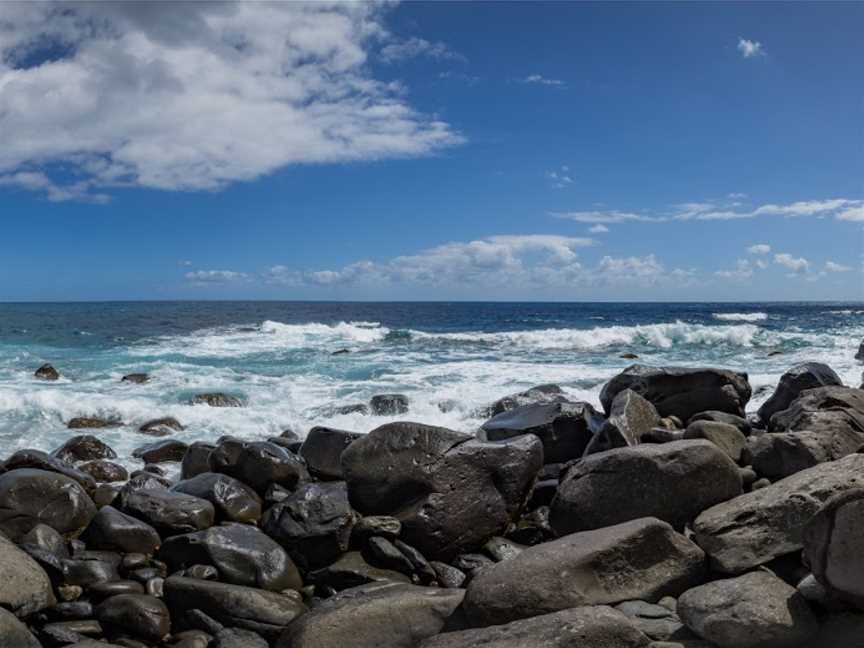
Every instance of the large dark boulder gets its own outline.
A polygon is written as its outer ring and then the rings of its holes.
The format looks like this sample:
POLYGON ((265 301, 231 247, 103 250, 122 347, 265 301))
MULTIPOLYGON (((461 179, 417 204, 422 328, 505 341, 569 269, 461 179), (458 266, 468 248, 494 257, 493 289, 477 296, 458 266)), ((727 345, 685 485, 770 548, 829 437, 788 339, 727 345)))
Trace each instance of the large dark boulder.
POLYGON ((768 428, 770 432, 802 431, 850 430, 864 435, 864 390, 840 386, 829 386, 805 390, 799 396, 788 408, 772 415, 768 428))
POLYGON ((3 462, 0 472, 6 472, 18 469, 36 469, 42 471, 54 472, 72 479, 79 483, 88 494, 92 494, 96 487, 95 479, 90 475, 42 451, 31 449, 24 449, 15 452, 3 462))
POLYGON ((542 384, 521 392, 508 395, 496 401, 478 413, 480 416, 492 417, 502 413, 526 405, 568 401, 560 386, 553 384, 542 384))
POLYGON ((171 629, 171 621, 168 608, 160 599, 144 594, 120 594, 106 599, 95 608, 95 615, 105 630, 114 634, 128 635, 148 641, 159 642, 169 634, 171 629))
POLYGON ((159 437, 164 436, 168 436, 177 431, 181 431, 185 428, 178 420, 172 417, 162 417, 149 420, 139 426, 138 432, 146 435, 159 437))
POLYGON ((109 505, 101 508, 90 523, 81 537, 91 549, 108 550, 115 550, 128 553, 153 554, 160 544, 160 538, 156 530, 148 524, 136 518, 126 514, 109 505))
POLYGON ((89 475, 98 483, 109 483, 124 482, 128 480, 129 476, 128 471, 121 465, 105 460, 94 460, 79 464, 79 469, 83 472, 89 475))
POLYGON ((211 503, 201 498, 154 488, 136 489, 129 489, 127 484, 119 495, 119 507, 122 511, 151 525, 161 533, 169 535, 191 532, 208 528, 214 523, 215 511, 211 503))
POLYGON ((599 528, 642 517, 655 517, 665 521, 680 530, 703 511, 716 504, 732 499, 742 493, 742 481, 736 464, 712 443, 702 440, 688 440, 656 445, 650 444, 612 450, 588 456, 570 466, 564 474, 551 506, 550 523, 558 535, 599 528))
POLYGON ((345 590, 317 606, 290 625, 275 648, 328 648, 340 646, 355 648, 415 648, 422 639, 439 634, 462 600, 465 593, 461 590, 432 588, 398 583, 378 583, 345 590))
POLYGON ((181 618, 190 611, 199 610, 224 626, 241 628, 255 632, 271 642, 275 641, 292 621, 306 611, 306 607, 296 597, 254 588, 189 578, 172 576, 164 581, 164 596, 173 618, 181 618))
POLYGON ((52 452, 52 455, 58 459, 69 464, 100 459, 113 459, 117 458, 116 452, 109 446, 93 435, 76 435, 68 440, 61 446, 52 452))
POLYGON ((54 605, 55 601, 51 581, 46 573, 33 558, 0 534, 0 606, 9 609, 18 617, 25 617, 54 605))
POLYGON ((676 596, 702 581, 705 575, 704 554, 698 547, 666 523, 653 518, 643 518, 605 528, 577 533, 526 549, 513 558, 482 569, 470 582, 463 605, 468 621, 475 626, 495 625, 585 605, 612 604, 634 599, 656 601, 665 596, 676 596))
POLYGON ((840 428, 830 428, 817 431, 803 431, 770 433, 751 438, 747 450, 751 465, 759 475, 775 481, 822 463, 836 460, 859 451, 864 445, 864 435, 842 425, 840 428))
POLYGON ((320 568, 332 562, 348 549, 351 533, 356 517, 350 506, 345 482, 305 483, 295 492, 266 511, 261 522, 262 530, 284 547, 294 561, 305 570, 320 568))
POLYGON ((165 462, 181 462, 189 446, 185 443, 175 439, 166 439, 141 446, 133 450, 132 456, 140 459, 149 464, 153 464, 165 462))
POLYGON ((209 472, 205 472, 183 480, 172 487, 172 491, 194 496, 209 501, 214 507, 218 521, 231 521, 245 523, 255 523, 260 519, 262 511, 262 504, 261 499, 251 487, 236 479, 227 475, 209 472))
POLYGON ((603 423, 598 432, 591 440, 585 450, 586 455, 604 451, 615 448, 638 445, 647 434, 660 425, 660 417, 655 407, 647 400, 631 389, 626 389, 616 394, 611 404, 608 419, 603 423))
POLYGON ((248 442, 233 438, 228 438, 222 440, 210 455, 210 464, 212 471, 232 476, 255 489, 259 494, 263 494, 272 482, 290 489, 295 488, 299 482, 308 478, 308 471, 300 458, 276 444, 264 441, 248 442))
POLYGON ((529 404, 504 411, 484 423, 480 432, 480 439, 491 441, 501 441, 525 434, 532 434, 540 439, 543 445, 544 459, 545 463, 562 463, 581 456, 589 442, 603 424, 603 419, 589 403, 554 402, 541 404, 529 404))
POLYGON ((417 648, 644 648, 650 644, 648 638, 636 629, 624 614, 608 606, 588 606, 572 608, 553 613, 484 628, 443 633, 421 642, 417 648))
POLYGON ((212 527, 203 531, 170 537, 163 544, 159 552, 160 559, 167 563, 172 570, 182 569, 196 564, 208 564, 216 567, 222 581, 238 585, 242 585, 274 591, 302 588, 302 582, 296 567, 284 550, 273 540, 255 527, 237 523, 229 523, 222 526, 212 527))
POLYGON ((211 472, 210 456, 217 446, 204 442, 193 442, 188 448, 182 460, 181 467, 181 479, 186 480, 206 472, 211 472))
POLYGON ((59 372, 50 364, 44 364, 37 369, 34 373, 34 377, 38 379, 52 381, 58 380, 60 376, 59 372))
POLYGON ((827 365, 815 362, 807 362, 796 365, 783 374, 776 389, 770 398, 759 407, 758 414, 760 420, 767 423, 775 413, 787 409, 798 396, 805 390, 820 387, 842 385, 842 379, 827 365))
POLYGON ((331 428, 318 426, 311 429, 300 448, 299 454, 304 458, 309 471, 314 477, 324 480, 338 480, 343 479, 341 463, 341 454, 349 444, 363 435, 363 434, 331 428))
POLYGON ((0 475, 0 531, 15 541, 40 523, 46 524, 62 534, 75 535, 86 528, 96 513, 96 507, 81 485, 73 479, 58 473, 28 468, 12 470, 0 475))
POLYGON ((715 570, 731 574, 741 574, 778 557, 802 550, 804 527, 826 501, 836 494, 864 486, 864 455, 854 454, 839 460, 817 465, 767 486, 710 508, 698 516, 693 525, 696 541, 710 557, 715 570))
POLYGON ((678 599, 677 612, 687 627, 720 648, 802 648, 818 629, 818 624, 807 602, 797 590, 767 571, 757 571, 735 578, 714 581, 688 590, 678 599))
POLYGON ((378 428, 351 444, 341 456, 351 504, 364 515, 390 515, 402 521, 402 538, 430 559, 448 560, 463 552, 479 547, 492 536, 501 535, 519 514, 543 463, 542 445, 534 435, 525 435, 500 442, 484 442, 451 430, 414 423, 391 423, 378 428))
POLYGON ((610 412, 613 400, 618 393, 626 389, 631 389, 650 401, 656 408, 661 417, 676 416, 685 421, 695 414, 709 410, 717 410, 743 417, 745 405, 749 400, 752 392, 746 373, 710 368, 689 368, 673 367, 657 368, 634 364, 605 384, 601 392, 600 399, 606 412, 610 412))

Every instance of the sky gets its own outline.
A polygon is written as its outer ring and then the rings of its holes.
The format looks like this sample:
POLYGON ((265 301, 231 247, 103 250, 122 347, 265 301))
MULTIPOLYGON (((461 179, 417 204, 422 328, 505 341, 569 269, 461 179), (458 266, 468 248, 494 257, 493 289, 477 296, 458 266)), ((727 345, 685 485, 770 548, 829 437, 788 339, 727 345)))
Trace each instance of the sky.
POLYGON ((864 300, 864 65, 864 3, 273 3, 5 3, 0 11, 0 300, 277 299, 370 300, 864 300))

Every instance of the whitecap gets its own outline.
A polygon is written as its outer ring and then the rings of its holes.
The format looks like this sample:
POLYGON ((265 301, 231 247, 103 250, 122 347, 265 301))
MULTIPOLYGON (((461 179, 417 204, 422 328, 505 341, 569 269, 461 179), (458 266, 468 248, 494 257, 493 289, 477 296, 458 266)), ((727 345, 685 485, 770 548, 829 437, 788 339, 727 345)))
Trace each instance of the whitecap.
POLYGON ((736 312, 729 313, 712 313, 713 318, 723 321, 739 321, 750 322, 763 321, 768 319, 768 315, 763 312, 742 313, 736 312))

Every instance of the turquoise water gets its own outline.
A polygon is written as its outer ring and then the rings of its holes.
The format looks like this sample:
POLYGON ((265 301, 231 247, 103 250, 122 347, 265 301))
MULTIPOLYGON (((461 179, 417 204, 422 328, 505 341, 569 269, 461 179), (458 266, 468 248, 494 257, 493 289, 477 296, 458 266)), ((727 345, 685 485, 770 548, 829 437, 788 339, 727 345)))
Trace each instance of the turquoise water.
MULTIPOLYGON (((864 304, 642 304, 384 303, 157 302, 73 304, 0 304, 0 435, 5 455, 23 446, 51 450, 73 434, 64 424, 72 417, 86 415, 121 418, 125 426, 97 433, 124 456, 151 439, 134 432, 145 419, 173 415, 188 427, 176 436, 184 440, 214 439, 225 433, 261 439, 291 428, 302 434, 315 423, 366 432, 392 418, 359 414, 332 414, 332 406, 366 402, 376 393, 401 392, 410 398, 409 419, 473 432, 481 422, 474 410, 505 394, 545 382, 558 382, 572 398, 596 403, 602 384, 631 362, 619 357, 623 352, 636 353, 647 364, 714 365, 748 372, 754 388, 773 385, 789 366, 808 359, 829 363, 848 384, 860 384, 861 366, 853 357, 864 334, 864 304), (243 397, 246 408, 226 409, 184 403, 194 393, 219 390, 243 397), (33 371, 44 362, 51 362, 62 374, 61 381, 50 383, 33 379, 33 371), (119 382, 130 372, 149 372, 153 379, 143 386, 119 382), (455 406, 445 414, 438 407, 445 400, 455 406), (344 347, 352 353, 334 356, 332 352, 344 347)), ((751 401, 753 410, 768 394, 751 401)))

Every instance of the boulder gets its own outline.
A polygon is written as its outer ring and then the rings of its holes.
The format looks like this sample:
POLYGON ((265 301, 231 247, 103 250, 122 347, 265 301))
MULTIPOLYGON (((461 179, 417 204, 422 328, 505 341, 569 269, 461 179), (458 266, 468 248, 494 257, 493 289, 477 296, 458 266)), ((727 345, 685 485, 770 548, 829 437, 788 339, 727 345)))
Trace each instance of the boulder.
POLYGON ((414 571, 414 567, 412 563, 405 554, 400 551, 391 541, 381 537, 372 537, 368 541, 363 549, 362 555, 372 565, 386 569, 397 571, 410 577, 414 571))
POLYGON ((611 404, 608 419, 604 422, 599 431, 591 440, 585 450, 586 455, 604 451, 615 448, 637 445, 646 437, 650 435, 653 429, 661 425, 661 420, 656 408, 647 400, 631 389, 624 389, 615 396, 611 404))
POLYGON ((665 596, 676 596, 702 581, 705 575, 704 554, 699 548, 665 522, 652 518, 643 518, 605 528, 577 533, 526 549, 517 556, 484 569, 470 581, 463 606, 468 620, 472 626, 494 625, 580 606, 611 604, 634 599, 656 601, 665 596))
POLYGON ((247 523, 255 523, 260 519, 262 511, 262 500, 253 489, 240 481, 227 475, 209 472, 205 472, 183 480, 172 487, 172 491, 194 496, 208 501, 214 506, 217 520, 247 523))
POLYGON ((803 531, 806 524, 817 512, 823 503, 835 495, 864 485, 864 455, 854 454, 833 462, 824 463, 802 471, 772 484, 710 508, 697 517, 693 525, 696 541, 709 556, 715 569, 723 573, 738 574, 768 562, 780 556, 801 550, 803 546, 803 531))
POLYGON ((373 396, 370 401, 370 410, 373 415, 392 416, 407 413, 409 408, 409 402, 407 396, 400 394, 383 394, 373 396))
POLYGON ((677 612, 686 626, 701 637, 722 648, 800 648, 818 631, 818 624, 805 599, 791 586, 767 571, 757 571, 734 578, 715 581, 688 590, 678 599, 677 612))
POLYGON ((158 441, 136 448, 132 453, 133 457, 141 459, 147 463, 177 462, 182 461, 189 445, 176 439, 165 439, 167 440, 158 441))
POLYGON ((710 411, 701 412, 692 416, 687 422, 688 426, 693 423, 699 421, 711 421, 719 423, 723 423, 735 426, 745 437, 750 435, 752 430, 752 424, 744 417, 719 411, 709 410, 710 411))
POLYGON ((68 464, 74 464, 78 462, 88 461, 100 459, 113 459, 117 458, 116 452, 109 446, 93 435, 77 435, 66 441, 63 445, 52 452, 52 456, 68 464))
POLYGON ((447 429, 406 422, 383 425, 353 443, 342 454, 342 464, 352 505, 364 515, 391 515, 402 522, 402 539, 431 559, 448 560, 460 553, 481 546, 489 537, 502 534, 518 516, 543 462, 542 444, 534 435, 525 435, 497 443, 481 441, 447 429))
POLYGON ((862 341, 859 345, 859 347, 854 357, 858 360, 864 360, 864 341, 862 341))
POLYGON ((356 539, 357 543, 363 543, 373 536, 379 536, 384 537, 392 541, 398 538, 401 533, 401 523, 398 519, 388 516, 367 516, 358 519, 352 530, 352 539, 356 539))
POLYGON ((864 488, 858 488, 835 496, 828 500, 804 528, 804 555, 814 577, 825 589, 828 594, 856 605, 860 609, 864 609, 864 563, 861 552, 861 536, 864 525, 864 488))
POLYGON ((551 506, 550 523, 557 534, 562 535, 603 527, 638 518, 655 517, 665 521, 680 530, 703 511, 716 504, 732 499, 742 493, 742 483, 738 468, 718 447, 706 440, 685 440, 656 445, 648 444, 626 448, 619 448, 588 456, 572 465, 564 474, 551 506))
POLYGON ((78 482, 62 474, 29 468, 12 470, 0 475, 0 530, 13 540, 21 537, 39 523, 46 524, 62 534, 75 535, 84 529, 96 514, 96 506, 78 482))
POLYGON ((214 635, 212 643, 208 645, 208 648, 269 648, 268 642, 256 633, 246 630, 235 628, 223 628, 214 635))
POLYGON ((151 436, 168 436, 177 431, 181 431, 185 428, 178 420, 172 417, 163 417, 149 420, 138 427, 138 432, 151 436))
POLYGON ((121 420, 114 418, 106 419, 106 418, 91 416, 74 417, 68 421, 67 426, 70 429, 100 429, 120 427, 124 424, 121 420))
POLYGON ((122 511, 151 525, 161 533, 169 535, 184 533, 205 529, 213 525, 216 511, 211 503, 201 498, 154 488, 129 489, 127 484, 119 495, 119 506, 122 511))
POLYGON ((493 417, 502 413, 526 405, 568 401, 560 386, 553 384, 542 384, 521 392, 508 395, 496 401, 478 413, 482 416, 493 417))
POLYGON ((302 581, 295 565, 283 549, 273 540, 255 527, 236 523, 228 524, 192 533, 170 537, 163 544, 159 552, 159 558, 168 564, 170 569, 175 570, 198 564, 208 564, 216 567, 223 582, 275 591, 290 589, 300 590, 302 581))
POLYGON ((362 436, 362 434, 326 427, 316 426, 310 430, 300 449, 299 453, 305 461, 309 471, 314 477, 324 480, 339 480, 343 479, 341 464, 341 454, 348 445, 362 436))
POLYGON ((634 364, 605 384, 601 392, 600 399, 606 412, 611 412, 612 402, 617 394, 626 389, 632 389, 652 403, 662 417, 677 416, 683 421, 698 413, 713 409, 744 417, 744 408, 751 395, 751 388, 746 374, 726 370, 709 368, 683 368, 677 367, 657 368, 634 364))
POLYGON ((864 434, 864 390, 839 386, 830 386, 806 390, 786 409, 772 415, 768 427, 769 432, 802 431, 825 431, 829 429, 845 429, 864 434))
POLYGON ((143 384, 149 382, 150 378, 149 374, 145 373, 132 373, 124 375, 121 379, 121 382, 125 382, 135 384, 143 384))
POLYGON ((42 648, 42 645, 23 623, 16 618, 12 613, 0 608, 0 648, 42 648))
POLYGON ((643 601, 629 601, 616 605, 615 609, 623 613, 637 630, 651 639, 662 641, 680 638, 690 638, 694 636, 683 624, 675 611, 677 604, 675 600, 670 597, 657 604, 648 603, 643 601))
POLYGON ((816 431, 801 431, 781 433, 770 433, 751 438, 747 450, 749 461, 758 474, 775 481, 822 463, 836 460, 859 451, 864 445, 864 435, 848 428, 843 427, 816 431))
POLYGON ((120 594, 106 599, 95 608, 95 616, 108 633, 128 635, 148 641, 159 642, 170 633, 171 621, 168 609, 162 601, 152 596, 144 594, 120 594))
POLYGON ((709 441, 720 449, 735 462, 741 461, 742 455, 747 445, 747 439, 736 426, 720 422, 701 420, 690 423, 685 430, 684 439, 704 439, 709 441))
POLYGON ((196 394, 188 402, 193 405, 203 404, 212 407, 243 407, 243 401, 238 397, 219 392, 196 394))
POLYGON ((278 542, 303 570, 320 568, 332 562, 348 549, 352 528, 356 518, 350 506, 345 482, 305 483, 294 493, 265 512, 261 525, 263 531, 278 542))
POLYGON ((278 445, 266 441, 250 442, 232 438, 228 438, 221 441, 209 457, 212 471, 229 475, 254 488, 259 494, 263 494, 272 482, 290 489, 295 488, 299 482, 308 478, 308 473, 303 463, 297 456, 278 445))
POLYGON ((371 583, 382 582, 411 583, 411 579, 402 573, 394 570, 373 566, 366 562, 359 551, 351 551, 344 554, 333 563, 310 573, 308 577, 308 582, 325 591, 330 590, 339 591, 371 583))
POLYGON ((181 480, 187 480, 200 474, 211 471, 210 457, 216 446, 212 444, 204 442, 193 442, 188 448, 183 458, 181 465, 181 480))
POLYGON ((89 475, 98 483, 126 482, 129 477, 127 470, 121 465, 105 460, 93 460, 79 465, 79 469, 83 472, 89 475))
POLYGON ((486 628, 443 633, 421 642, 417 648, 643 648, 649 645, 647 637, 637 630, 622 613, 608 606, 577 607, 486 628))
POLYGON ((90 548, 104 550, 116 550, 125 553, 138 553, 148 555, 154 553, 161 543, 160 538, 156 530, 150 525, 122 512, 111 506, 104 506, 97 513, 81 537, 90 548))
POLYGON ((249 630, 257 633, 269 641, 275 641, 292 621, 306 611, 306 607, 296 597, 254 588, 176 576, 171 576, 164 581, 164 596, 173 618, 182 618, 187 612, 198 610, 225 626, 249 630))
POLYGON ((93 477, 42 451, 31 449, 26 449, 15 451, 0 467, 0 472, 12 471, 18 469, 33 469, 58 473, 74 480, 89 494, 95 490, 96 483, 93 477))
POLYGON ((378 583, 345 590, 318 605, 291 625, 277 643, 275 648, 334 648, 338 646, 357 648, 415 648, 421 640, 438 634, 462 601, 464 592, 460 590, 423 587, 396 583, 378 583))
POLYGON ((58 380, 60 376, 59 372, 50 364, 44 364, 37 369, 34 373, 34 377, 38 379, 52 381, 58 380))
POLYGON ((488 441, 501 441, 525 434, 531 434, 539 438, 543 445, 544 459, 546 463, 564 462, 580 457, 591 439, 603 423, 602 418, 589 403, 552 402, 552 403, 523 405, 500 413, 484 423, 480 432, 480 439, 488 441))
POLYGON ((836 385, 842 385, 842 379, 827 365, 815 362, 806 362, 794 366, 782 376, 777 387, 771 397, 761 405, 758 411, 758 417, 762 422, 767 423, 775 413, 787 409, 798 396, 805 390, 820 387, 836 385))
MULTIPOLYGON (((0 606, 10 609, 17 617, 25 617, 51 606, 56 602, 48 575, 30 556, 0 534, 0 606)), ((0 646, 2 646, 2 635, 0 635, 0 646)), ((0 619, 0 629, 4 626, 0 619)))

